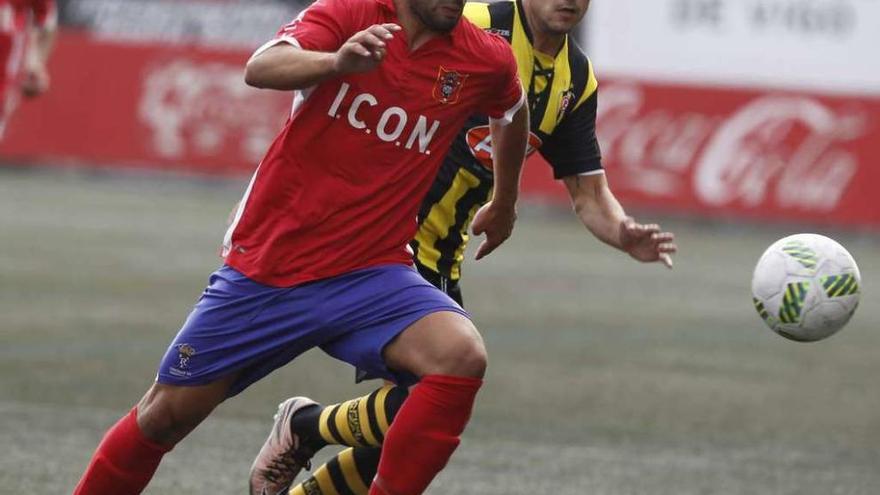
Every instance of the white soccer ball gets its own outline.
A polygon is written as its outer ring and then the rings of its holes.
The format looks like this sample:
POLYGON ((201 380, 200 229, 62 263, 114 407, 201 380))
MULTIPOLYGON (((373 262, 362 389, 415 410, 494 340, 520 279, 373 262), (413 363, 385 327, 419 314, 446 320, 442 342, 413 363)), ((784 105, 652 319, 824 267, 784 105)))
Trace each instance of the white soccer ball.
POLYGON ((813 342, 829 337, 841 329, 851 318, 859 303, 861 286, 860 274, 855 261, 845 248, 830 238, 815 234, 798 234, 781 239, 770 246, 759 259, 753 275, 752 291, 755 308, 766 324, 775 332, 789 339, 801 342, 813 342))

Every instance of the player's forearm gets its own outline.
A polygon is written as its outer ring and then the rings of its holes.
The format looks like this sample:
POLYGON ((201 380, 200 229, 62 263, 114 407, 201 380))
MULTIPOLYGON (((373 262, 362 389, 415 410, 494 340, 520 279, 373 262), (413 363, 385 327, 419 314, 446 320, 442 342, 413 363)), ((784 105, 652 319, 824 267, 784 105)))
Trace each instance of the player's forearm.
POLYGON ((586 228, 596 237, 603 242, 621 250, 620 227, 621 223, 627 218, 625 211, 608 186, 604 173, 594 175, 568 177, 564 180, 569 191, 576 214, 586 228))
POLYGON ((247 64, 245 74, 245 81, 248 85, 263 89, 271 89, 287 91, 305 89, 336 75, 337 71, 335 62, 336 54, 304 50, 288 45, 277 45, 254 57, 247 64))
POLYGON ((493 204, 511 207, 515 206, 519 192, 521 172, 525 156, 529 133, 529 115, 527 105, 523 105, 516 113, 509 124, 503 125, 493 120, 491 126, 493 145, 494 187, 493 204))

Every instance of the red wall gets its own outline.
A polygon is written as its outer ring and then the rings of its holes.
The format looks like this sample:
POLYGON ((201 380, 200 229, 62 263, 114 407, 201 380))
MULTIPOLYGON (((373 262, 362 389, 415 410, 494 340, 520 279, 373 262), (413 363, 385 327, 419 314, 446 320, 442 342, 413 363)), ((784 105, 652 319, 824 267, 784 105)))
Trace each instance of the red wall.
MULTIPOLYGON (((609 178, 616 193, 626 205, 711 215, 738 216, 759 219, 790 219, 812 223, 880 228, 880 200, 872 192, 880 183, 880 98, 834 96, 787 92, 678 86, 616 79, 600 73, 600 111, 598 127, 609 178)), ((0 146, 0 157, 49 164, 76 162, 89 165, 178 169, 210 174, 247 174, 251 172, 289 113, 292 95, 248 88, 241 79, 248 52, 222 52, 193 47, 119 44, 94 40, 82 33, 64 32, 51 63, 53 91, 38 100, 21 103, 0 146)), ((563 189, 550 178, 549 169, 536 157, 525 168, 524 195, 566 203, 563 189)))

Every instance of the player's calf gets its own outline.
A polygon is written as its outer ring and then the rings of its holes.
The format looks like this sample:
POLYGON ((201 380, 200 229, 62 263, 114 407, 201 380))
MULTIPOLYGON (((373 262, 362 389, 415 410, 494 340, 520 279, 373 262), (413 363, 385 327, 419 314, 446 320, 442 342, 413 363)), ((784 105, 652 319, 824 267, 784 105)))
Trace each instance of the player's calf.
POLYGON ((289 490, 289 495, 327 495, 334 494, 367 495, 369 491, 369 487, 375 476, 381 453, 380 448, 368 447, 361 448, 348 448, 314 471, 311 476, 289 490))
POLYGON ((198 386, 175 386, 155 383, 137 405, 137 417, 139 426, 146 437, 160 444, 171 446, 176 445, 201 423, 226 397, 227 390, 235 377, 229 377, 208 385, 198 386))
POLYGON ((417 495, 423 493, 436 475, 443 469, 460 442, 460 437, 470 417, 476 395, 482 383, 481 378, 441 375, 427 375, 412 390, 387 434, 383 448, 377 475, 370 489, 370 495, 417 495))
POLYGON ((182 387, 154 384, 136 407, 112 427, 108 431, 99 445, 75 490, 74 495, 137 495, 146 487, 165 454, 200 423, 225 397, 231 378, 203 386, 191 387, 182 387))
POLYGON ((394 386, 384 386, 367 395, 336 404, 303 410, 292 419, 292 430, 316 451, 328 444, 333 444, 354 447, 378 447, 382 445, 390 425, 407 396, 406 388, 394 386))
POLYGON ((465 316, 453 312, 438 312, 426 316, 408 328, 386 348, 385 357, 387 365, 393 369, 404 370, 420 377, 419 383, 413 388, 386 435, 377 475, 370 489, 370 495, 417 495, 423 493, 436 475, 446 464, 459 443, 459 438, 469 420, 477 392, 481 386, 487 363, 485 347, 477 331, 465 316))
POLYGON ((155 443, 145 436, 138 426, 136 408, 133 409, 108 430, 93 456, 88 467, 74 490, 73 495, 102 495, 106 494, 135 495, 140 493, 148 484, 165 453, 171 450, 171 447, 155 443))

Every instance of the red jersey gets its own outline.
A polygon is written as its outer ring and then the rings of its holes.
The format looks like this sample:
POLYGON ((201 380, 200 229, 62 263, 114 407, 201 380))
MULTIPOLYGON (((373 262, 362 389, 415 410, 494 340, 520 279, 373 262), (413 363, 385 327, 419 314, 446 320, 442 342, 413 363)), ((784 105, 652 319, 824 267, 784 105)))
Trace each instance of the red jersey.
MULTIPOLYGON (((477 113, 510 120, 524 100, 512 51, 502 38, 487 34, 463 18, 449 34, 437 37, 412 52, 402 30, 388 42, 386 57, 376 70, 331 79, 296 94, 291 116, 256 170, 224 241, 226 263, 256 281, 273 286, 291 286, 376 265, 393 263, 412 264, 412 253, 407 246, 417 230, 417 211, 456 135, 470 115, 477 113)), ((399 23, 392 0, 318 0, 256 53, 278 43, 289 43, 307 50, 334 52, 352 35, 374 24, 399 23)))

